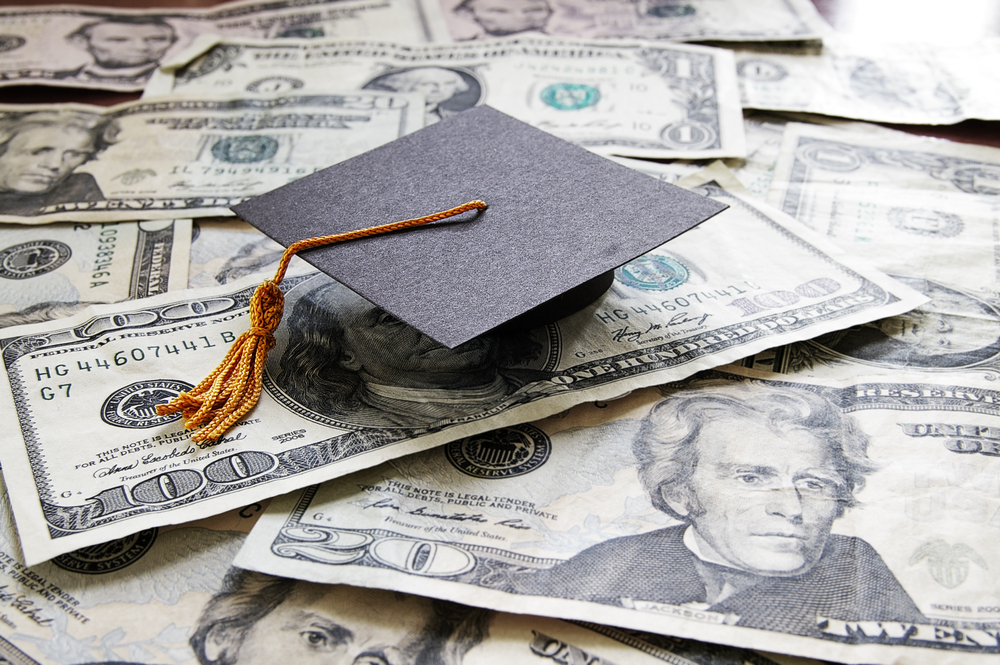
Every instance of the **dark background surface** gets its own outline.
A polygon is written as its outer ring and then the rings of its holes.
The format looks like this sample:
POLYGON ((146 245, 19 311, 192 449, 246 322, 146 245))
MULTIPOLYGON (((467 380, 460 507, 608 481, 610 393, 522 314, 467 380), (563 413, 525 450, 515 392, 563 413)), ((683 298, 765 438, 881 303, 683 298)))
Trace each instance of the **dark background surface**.
MULTIPOLYGON (((837 32, 876 42, 902 41, 971 46, 986 38, 1000 36, 1000 3, 996 0, 950 0, 946 3, 923 0, 811 0, 820 13, 837 32)), ((138 99, 139 94, 39 86, 13 86, 0 88, 0 103, 40 103, 73 102, 110 105, 138 99)), ((954 126, 885 125, 916 134, 939 137, 957 141, 1000 147, 1000 122, 969 120, 954 126)), ((218 0, 77 0, 71 4, 132 8, 203 8, 223 4, 218 0)), ((0 6, 41 6, 53 3, 42 0, 20 0, 16 2, 0 2, 0 6)))

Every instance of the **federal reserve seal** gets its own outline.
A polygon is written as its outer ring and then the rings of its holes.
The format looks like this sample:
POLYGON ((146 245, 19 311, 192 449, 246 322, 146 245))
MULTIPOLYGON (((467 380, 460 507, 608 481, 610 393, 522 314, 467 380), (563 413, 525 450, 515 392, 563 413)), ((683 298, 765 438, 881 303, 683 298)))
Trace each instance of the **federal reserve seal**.
POLYGON ((686 266, 674 259, 665 256, 655 255, 644 255, 616 269, 616 279, 627 286, 644 290, 657 291, 663 291, 672 289, 685 284, 689 277, 689 272, 686 266))
POLYGON ((214 158, 220 161, 239 164, 246 163, 254 163, 264 161, 274 157, 278 150, 279 145, 277 140, 271 136, 261 135, 229 137, 216 142, 211 148, 211 152, 214 158))
POLYGON ((14 245, 0 251, 0 277, 16 280, 28 279, 54 271, 67 262, 73 253, 67 244, 52 240, 37 240, 14 245))
POLYGON ((586 84, 564 83, 557 83, 545 87, 540 94, 542 101, 550 107, 560 110, 580 110, 597 104, 600 99, 600 92, 596 87, 586 84))
POLYGON ((106 574, 125 568, 144 556, 153 547, 159 529, 151 528, 124 538, 93 546, 83 548, 67 554, 60 555, 52 560, 55 565, 70 572, 92 575, 106 574))
POLYGON ((168 402, 181 392, 191 390, 194 386, 186 382, 173 380, 152 380, 135 382, 116 391, 109 396, 102 406, 101 417, 104 422, 113 426, 131 429, 145 429, 169 423, 180 419, 180 414, 173 414, 166 416, 159 416, 156 412, 157 405, 168 402))
POLYGON ((445 449, 446 457, 453 466, 465 474, 479 478, 507 478, 527 474, 542 465, 549 457, 551 446, 548 436, 537 428, 530 425, 519 425, 515 427, 504 428, 459 440, 448 444, 445 449))

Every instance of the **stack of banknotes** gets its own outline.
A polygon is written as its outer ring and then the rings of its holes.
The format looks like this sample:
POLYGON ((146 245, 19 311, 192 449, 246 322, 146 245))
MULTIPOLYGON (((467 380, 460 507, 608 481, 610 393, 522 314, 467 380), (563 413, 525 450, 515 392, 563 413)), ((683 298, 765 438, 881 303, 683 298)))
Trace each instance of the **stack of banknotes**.
POLYGON ((0 86, 40 85, 143 93, 141 99, 103 107, 75 104, 0 104, 0 663, 241 665, 269 662, 383 665, 615 664, 995 663, 1000 647, 1000 150, 901 133, 872 122, 936 124, 999 119, 1000 43, 959 46, 857 43, 832 31, 806 0, 248 0, 203 9, 144 11, 66 5, 0 8, 0 86), (458 387, 438 363, 449 354, 412 329, 345 311, 344 287, 297 258, 282 285, 287 300, 258 405, 218 441, 194 442, 180 417, 155 410, 211 371, 247 326, 249 295, 276 267, 283 248, 231 214, 231 206, 483 103, 631 168, 729 205, 725 211, 675 240, 618 268, 612 288, 590 307, 541 329, 483 336, 461 370, 484 383, 458 387))

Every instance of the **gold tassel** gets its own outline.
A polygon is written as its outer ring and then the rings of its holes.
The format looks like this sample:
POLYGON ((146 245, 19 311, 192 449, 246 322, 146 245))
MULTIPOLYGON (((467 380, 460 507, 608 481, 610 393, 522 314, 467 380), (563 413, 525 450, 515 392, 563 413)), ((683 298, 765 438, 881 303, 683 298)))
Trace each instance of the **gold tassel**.
POLYGON ((279 285, 283 279, 292 256, 302 250, 363 237, 378 235, 442 220, 474 209, 483 210, 488 206, 482 201, 475 200, 449 210, 418 218, 338 234, 306 239, 292 244, 284 252, 273 280, 267 280, 256 289, 250 301, 250 329, 237 338, 221 363, 211 374, 190 391, 182 392, 168 403, 157 405, 157 413, 162 416, 180 412, 186 420, 186 429, 203 428, 190 437, 195 442, 217 440, 256 405, 262 391, 262 378, 268 353, 275 345, 274 332, 283 316, 284 300, 279 285))

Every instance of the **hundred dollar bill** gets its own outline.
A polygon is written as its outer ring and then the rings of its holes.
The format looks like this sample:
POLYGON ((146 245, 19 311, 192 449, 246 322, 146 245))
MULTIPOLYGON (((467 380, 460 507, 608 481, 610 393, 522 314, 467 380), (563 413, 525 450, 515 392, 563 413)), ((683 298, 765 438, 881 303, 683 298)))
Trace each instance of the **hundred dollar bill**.
POLYGON ((157 66, 185 48, 200 34, 262 38, 319 37, 383 38, 416 43, 435 41, 447 35, 439 9, 429 11, 416 0, 280 0, 276 2, 254 1, 230 3, 207 10, 195 9, 143 11, 105 7, 66 5, 47 7, 6 7, 0 13, 3 33, 0 37, 0 85, 41 84, 132 91, 142 90, 157 66))
POLYGON ((423 126, 423 99, 419 95, 362 90, 345 94, 294 93, 256 97, 193 97, 156 101, 137 101, 107 108, 78 105, 0 105, 0 221, 36 224, 58 221, 107 222, 233 214, 227 207, 392 140, 423 126))
POLYGON ((889 137, 836 132, 794 123, 788 127, 770 196, 772 203, 852 253, 862 257, 928 296, 931 302, 903 316, 846 329, 752 359, 753 366, 788 372, 812 372, 848 376, 864 367, 891 370, 908 367, 938 372, 964 371, 996 379, 1000 374, 1000 211, 1000 150, 896 134, 889 137))
POLYGON ((306 41, 277 43, 247 40, 205 41, 194 46, 154 77, 144 95, 187 94, 249 90, 255 81, 272 78, 309 87, 326 86, 332 80, 344 89, 415 91, 426 94, 426 123, 430 124, 483 102, 530 124, 599 153, 658 158, 693 157, 741 157, 745 153, 741 110, 730 51, 705 47, 641 42, 585 41, 524 37, 485 43, 415 46, 369 41, 314 42, 306 41))
POLYGON ((923 43, 913 44, 861 42, 842 37, 833 36, 826 39, 821 53, 779 48, 742 48, 735 53, 743 106, 750 108, 806 112, 881 122, 924 124, 952 124, 971 118, 1000 119, 995 91, 1000 81, 1000 40, 982 40, 963 45, 948 46, 923 43))
POLYGON ((146 297, 186 287, 191 240, 192 220, 165 220, 145 222, 54 224, 41 227, 29 227, 5 224, 0 227, 0 327, 45 321, 70 315, 93 303, 109 303, 146 297))
POLYGON ((594 304, 547 327, 520 333, 490 333, 451 351, 397 321, 327 277, 312 272, 284 279, 286 320, 278 327, 264 377, 264 394, 252 413, 218 441, 193 445, 178 416, 155 416, 155 406, 190 388, 221 361, 231 342, 246 329, 249 299, 260 278, 252 277, 212 289, 172 293, 135 303, 96 307, 67 320, 0 331, 0 350, 11 392, 0 404, 0 423, 12 434, 0 442, 0 450, 26 559, 31 563, 148 528, 218 513, 477 433, 545 417, 585 401, 611 398, 637 388, 672 380, 773 347, 908 310, 924 300, 919 294, 850 259, 779 212, 752 201, 722 167, 702 177, 703 190, 730 208, 673 241, 619 268, 612 288, 594 304))
POLYGON ((770 658, 743 650, 722 648, 689 640, 667 640, 597 625, 575 625, 554 619, 500 613, 440 601, 377 590, 315 584, 230 568, 231 561, 263 507, 256 503, 207 520, 144 531, 124 539, 85 548, 29 568, 21 563, 5 492, 0 499, 0 643, 0 659, 16 665, 73 665, 96 662, 248 665, 275 661, 276 654, 295 665, 317 662, 465 665, 499 665, 510 663, 617 665, 700 665, 710 657, 713 665, 776 665, 770 658))
POLYGON ((582 405, 556 417, 475 436, 274 500, 235 559, 236 566, 320 582, 341 582, 399 590, 508 611, 524 611, 741 646, 852 663, 992 664, 1000 653, 1000 530, 1000 500, 996 493, 1000 394, 990 383, 943 383, 920 373, 857 376, 839 381, 740 371, 710 371, 661 388, 637 391, 620 400, 582 405))
POLYGON ((725 40, 738 41, 786 41, 816 40, 831 30, 808 0, 767 0, 750 5, 733 0, 693 0, 681 4, 667 0, 612 0, 596 3, 583 0, 424 0, 429 4, 437 4, 445 18, 451 38, 457 41, 491 39, 513 35, 539 34, 583 38, 620 38, 683 41, 725 40))

